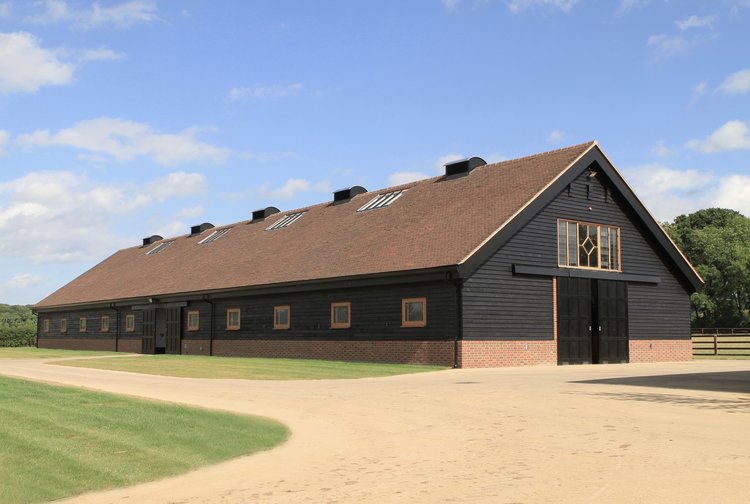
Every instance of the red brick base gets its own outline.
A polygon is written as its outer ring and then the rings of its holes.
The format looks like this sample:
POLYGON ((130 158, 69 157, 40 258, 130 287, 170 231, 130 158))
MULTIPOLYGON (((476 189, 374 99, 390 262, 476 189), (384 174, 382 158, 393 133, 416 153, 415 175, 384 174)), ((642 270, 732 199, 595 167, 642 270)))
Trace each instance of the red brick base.
POLYGON ((189 355, 209 355, 209 340, 187 340, 183 339, 181 342, 181 350, 182 354, 189 355))
POLYGON ((267 340, 213 340, 213 354, 224 356, 270 357, 285 358, 298 358, 391 363, 426 364, 452 366, 454 357, 454 341, 328 341, 324 340, 310 341, 267 340))
POLYGON ((682 339, 678 340, 629 340, 630 362, 657 362, 680 361, 689 361, 693 359, 692 350, 692 341, 689 339, 682 339))
POLYGON ((554 365, 557 361, 557 342, 553 340, 535 341, 524 342, 520 341, 477 341, 465 340, 459 342, 459 367, 466 368, 516 366, 547 364, 554 365))
POLYGON ((82 350, 111 351, 115 351, 115 342, 114 338, 103 339, 99 338, 38 338, 38 348, 57 349, 82 350))
POLYGON ((118 341, 118 351, 122 352, 133 353, 142 353, 142 339, 122 339, 118 341))

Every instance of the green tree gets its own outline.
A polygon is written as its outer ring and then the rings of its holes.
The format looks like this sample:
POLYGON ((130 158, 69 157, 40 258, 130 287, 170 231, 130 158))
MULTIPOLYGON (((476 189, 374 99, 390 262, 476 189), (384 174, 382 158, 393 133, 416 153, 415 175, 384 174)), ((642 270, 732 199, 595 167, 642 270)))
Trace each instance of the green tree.
POLYGON ((723 327, 750 326, 750 219, 733 210, 714 208, 710 208, 677 217, 674 222, 665 224, 665 228, 706 282, 703 290, 691 295, 693 326, 698 327, 723 327))
POLYGON ((0 304, 0 346, 34 346, 36 339, 36 335, 37 317, 33 313, 30 306, 0 304))

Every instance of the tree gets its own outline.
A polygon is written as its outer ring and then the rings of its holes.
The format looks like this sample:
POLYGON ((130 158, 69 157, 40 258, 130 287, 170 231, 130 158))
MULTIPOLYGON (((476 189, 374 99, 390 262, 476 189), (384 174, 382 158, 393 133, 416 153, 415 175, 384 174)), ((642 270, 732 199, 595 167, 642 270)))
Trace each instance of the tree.
POLYGON ((33 313, 30 306, 9 305, 0 304, 0 346, 34 346, 36 339, 36 335, 37 317, 33 313))
POLYGON ((725 327, 750 326, 750 219, 733 210, 713 208, 698 211, 688 215, 680 215, 673 222, 663 225, 667 231, 706 282, 703 290, 691 295, 692 313, 692 322, 695 327, 725 327))

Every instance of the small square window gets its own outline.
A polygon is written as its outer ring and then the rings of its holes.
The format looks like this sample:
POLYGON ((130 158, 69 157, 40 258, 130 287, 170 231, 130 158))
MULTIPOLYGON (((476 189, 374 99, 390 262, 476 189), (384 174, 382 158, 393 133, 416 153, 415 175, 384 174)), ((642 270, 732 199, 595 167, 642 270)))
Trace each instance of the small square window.
POLYGON ((227 310, 227 330, 240 330, 240 313, 241 313, 239 308, 233 308, 227 310))
POLYGON ((82 332, 86 332, 87 326, 87 321, 86 317, 80 317, 79 320, 79 332, 84 333, 82 332))
POLYGON ((351 328, 351 302, 336 302, 331 304, 331 328, 336 329, 351 328))
POLYGON ((187 331, 199 331, 199 324, 200 312, 197 310, 192 310, 187 312, 187 331))
POLYGON ((290 329, 290 306, 285 305, 283 306, 274 306, 274 322, 273 329, 290 329))
POLYGON ((67 333, 67 320, 66 318, 62 318, 60 321, 60 332, 63 333, 67 333))
POLYGON ((425 327, 427 314, 426 305, 426 298, 408 298, 402 300, 402 327, 425 327))
POLYGON ((125 318, 125 331, 128 332, 134 332, 135 330, 135 315, 133 314, 128 314, 125 318))
POLYGON ((50 331, 50 323, 49 319, 43 319, 42 322, 42 332, 47 333, 50 331))
POLYGON ((105 316, 107 315, 101 317, 101 332, 109 332, 109 316, 105 316))

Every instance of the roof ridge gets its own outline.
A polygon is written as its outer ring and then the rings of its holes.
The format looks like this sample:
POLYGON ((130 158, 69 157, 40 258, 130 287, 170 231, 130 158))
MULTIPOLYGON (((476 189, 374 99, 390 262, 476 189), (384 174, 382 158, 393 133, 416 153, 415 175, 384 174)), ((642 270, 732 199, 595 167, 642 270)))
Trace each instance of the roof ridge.
POLYGON ((501 164, 526 160, 559 153, 565 151, 577 149, 577 148, 590 147, 599 143, 595 140, 588 141, 573 145, 542 152, 514 158, 487 164, 486 166, 492 166, 501 164))

